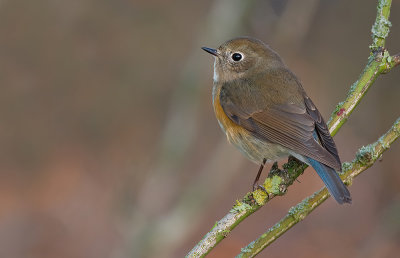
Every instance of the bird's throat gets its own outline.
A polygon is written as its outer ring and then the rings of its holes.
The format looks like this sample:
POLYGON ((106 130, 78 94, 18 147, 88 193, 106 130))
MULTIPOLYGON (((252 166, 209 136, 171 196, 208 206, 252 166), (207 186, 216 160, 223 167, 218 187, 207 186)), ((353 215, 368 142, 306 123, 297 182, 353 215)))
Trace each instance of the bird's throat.
POLYGON ((214 65, 214 72, 213 79, 214 83, 217 83, 219 79, 219 75, 217 67, 217 61, 215 58, 214 65))

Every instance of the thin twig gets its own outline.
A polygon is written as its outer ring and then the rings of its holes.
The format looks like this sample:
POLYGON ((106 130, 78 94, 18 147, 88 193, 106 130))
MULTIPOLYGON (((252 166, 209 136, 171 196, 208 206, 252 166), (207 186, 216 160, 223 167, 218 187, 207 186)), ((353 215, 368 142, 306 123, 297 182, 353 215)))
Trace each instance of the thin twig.
POLYGON ((342 125, 346 122, 348 118, 354 109, 359 103, 370 87, 381 73, 388 73, 394 65, 388 51, 384 48, 386 39, 388 35, 391 24, 389 20, 391 0, 379 0, 378 2, 376 18, 371 30, 372 34, 372 43, 370 47, 371 51, 367 64, 357 81, 351 86, 345 101, 339 103, 336 107, 328 123, 328 127, 330 128, 331 135, 334 136, 342 125))

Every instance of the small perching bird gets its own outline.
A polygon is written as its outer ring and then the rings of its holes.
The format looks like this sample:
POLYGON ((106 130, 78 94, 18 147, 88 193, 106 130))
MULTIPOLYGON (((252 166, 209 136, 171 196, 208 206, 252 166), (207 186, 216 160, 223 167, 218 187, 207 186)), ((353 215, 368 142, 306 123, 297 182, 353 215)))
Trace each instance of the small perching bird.
POLYGON ((222 129, 226 133, 228 140, 242 152, 247 158, 261 165, 260 169, 253 186, 257 183, 262 168, 266 161, 275 161, 283 157, 291 155, 313 167, 325 184, 331 194, 339 204, 351 203, 351 197, 347 188, 343 183, 336 171, 341 171, 341 163, 336 146, 322 117, 296 77, 283 62, 279 55, 268 46, 259 40, 247 37, 229 40, 216 49, 204 47, 203 49, 215 57, 214 70, 213 103, 215 114, 222 129))

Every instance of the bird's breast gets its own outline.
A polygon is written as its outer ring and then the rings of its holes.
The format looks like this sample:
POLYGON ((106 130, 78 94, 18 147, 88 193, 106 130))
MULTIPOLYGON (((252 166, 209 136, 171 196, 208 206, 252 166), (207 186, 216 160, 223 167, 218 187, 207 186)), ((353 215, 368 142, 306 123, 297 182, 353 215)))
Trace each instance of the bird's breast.
POLYGON ((239 149, 245 156, 254 162, 260 164, 264 158, 268 160, 275 160, 283 156, 287 156, 287 149, 279 145, 274 144, 266 142, 258 138, 253 135, 247 130, 241 126, 235 123, 227 116, 222 107, 220 103, 220 89, 214 88, 213 95, 213 105, 215 114, 219 124, 221 128, 225 133, 229 142, 239 149))

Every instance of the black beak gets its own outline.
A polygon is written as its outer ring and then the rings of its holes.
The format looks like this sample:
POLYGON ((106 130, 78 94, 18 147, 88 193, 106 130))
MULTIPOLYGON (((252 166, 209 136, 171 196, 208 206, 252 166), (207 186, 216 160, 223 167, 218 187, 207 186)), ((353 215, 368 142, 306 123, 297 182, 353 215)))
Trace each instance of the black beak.
POLYGON ((210 54, 211 54, 215 56, 219 55, 218 54, 216 49, 206 47, 202 47, 202 49, 210 54))

